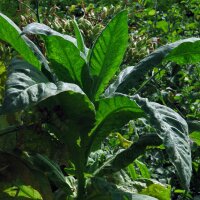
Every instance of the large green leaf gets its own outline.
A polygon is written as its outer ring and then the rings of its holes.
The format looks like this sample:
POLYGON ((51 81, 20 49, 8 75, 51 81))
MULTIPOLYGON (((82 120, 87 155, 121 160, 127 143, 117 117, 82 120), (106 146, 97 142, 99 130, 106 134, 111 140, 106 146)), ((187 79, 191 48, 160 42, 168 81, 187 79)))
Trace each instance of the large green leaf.
MULTIPOLYGON (((23 61, 19 60, 14 60, 8 70, 8 79, 6 83, 6 91, 1 114, 9 112, 13 112, 24 109, 31 106, 35 105, 44 100, 50 97, 55 96, 64 92, 69 98, 76 99, 80 99, 79 96, 84 99, 91 109, 93 109, 91 104, 83 92, 77 85, 68 83, 61 82, 53 83, 49 82, 45 76, 31 65, 23 61)), ((67 100, 70 101, 70 99, 67 100)), ((79 107, 81 106, 76 106, 79 107)))
POLYGON ((46 63, 46 61, 44 57, 39 50, 27 37, 23 36, 20 37, 21 31, 17 25, 7 17, 1 13, 0 14, 0 40, 2 40, 10 44, 15 50, 19 52, 22 57, 27 61, 39 69, 40 69, 41 64, 40 64, 39 60, 43 63, 47 64, 46 63))
POLYGON ((39 34, 44 36, 47 53, 47 56, 50 60, 52 62, 51 66, 56 74, 58 76, 59 80, 67 82, 75 83, 82 87, 83 87, 82 74, 89 76, 89 71, 86 75, 85 72, 86 65, 85 60, 84 61, 85 56, 80 56, 84 53, 81 53, 79 49, 77 47, 77 41, 73 37, 66 35, 61 34, 53 30, 49 27, 43 24, 36 23, 32 23, 28 25, 23 29, 23 34, 39 34))
POLYGON ((103 139, 109 135, 112 131, 115 131, 123 126, 131 120, 131 119, 135 119, 142 116, 144 114, 140 107, 136 104, 134 100, 131 100, 129 96, 121 95, 120 94, 110 98, 100 99, 98 103, 98 106, 96 114, 96 121, 95 126, 91 132, 90 134, 91 136, 91 144, 92 148, 96 149, 101 143, 103 139))
POLYGON ((190 39, 186 39, 175 42, 161 47, 149 55, 139 62, 136 66, 132 66, 128 67, 122 71, 121 72, 118 76, 116 80, 107 88, 104 95, 108 96, 112 95, 116 91, 124 93, 128 91, 128 89, 130 89, 138 85, 139 82, 146 73, 151 70, 156 66, 159 67, 158 65, 161 64, 164 59, 172 61, 179 62, 179 58, 180 60, 181 64, 183 59, 185 64, 187 62, 186 61, 191 63, 199 62, 199 58, 197 46, 199 46, 199 43, 200 39, 198 38, 188 38, 190 39), (183 48, 184 47, 182 54, 181 52, 181 48, 184 44, 183 48), (188 54, 187 55, 187 60, 185 60, 186 58, 184 53, 188 54), (190 45, 193 47, 189 48, 189 46, 190 45), (197 51, 193 52, 193 50, 194 49, 197 51), (174 56, 178 56, 177 58, 174 56), (172 52, 172 54, 169 53, 172 52))
POLYGON ((89 63, 90 67, 90 73, 93 79, 93 83, 91 93, 93 99, 97 99, 107 86, 107 85, 119 68, 119 66, 121 63, 127 46, 128 38, 127 11, 122 11, 112 19, 110 23, 106 27, 100 35, 93 46, 91 54, 89 63))
POLYGON ((159 137, 163 140, 163 143, 168 153, 170 159, 175 168, 183 186, 188 190, 189 189, 190 181, 192 173, 191 158, 191 154, 190 143, 188 133, 188 127, 186 121, 179 115, 171 109, 167 107, 154 102, 150 102, 146 99, 142 98, 138 94, 133 98, 149 116, 150 121, 152 125, 157 129, 157 133, 159 137))

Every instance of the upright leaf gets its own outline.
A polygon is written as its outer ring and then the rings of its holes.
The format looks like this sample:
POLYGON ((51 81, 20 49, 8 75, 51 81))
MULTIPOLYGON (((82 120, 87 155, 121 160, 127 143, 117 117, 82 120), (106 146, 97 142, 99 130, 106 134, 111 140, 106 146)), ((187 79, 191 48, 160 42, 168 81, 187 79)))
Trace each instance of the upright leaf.
POLYGON ((138 84, 141 79, 148 71, 152 70, 154 66, 160 67, 158 66, 166 57, 166 61, 174 61, 180 63, 184 63, 180 60, 184 60, 185 64, 186 63, 185 52, 187 54, 187 62, 189 61, 193 63, 197 62, 198 61, 199 62, 198 48, 200 39, 198 38, 188 38, 190 39, 186 39, 175 42, 161 47, 149 55, 139 62, 136 66, 132 66, 128 67, 122 71, 121 72, 118 76, 116 80, 107 88, 104 94, 105 96, 109 96, 113 94, 113 93, 117 91, 120 92, 125 93, 130 89, 138 85, 138 84), (184 50, 183 50, 185 53, 181 52, 182 50, 182 45, 184 45, 184 50), (177 59, 175 55, 179 57, 177 59), (191 45, 191 48, 188 46, 191 45), (172 52, 172 54, 169 53, 172 52), (183 44, 186 43, 185 45, 183 44))
POLYGON ((77 45, 80 51, 83 52, 86 57, 87 57, 87 51, 88 51, 84 43, 84 42, 81 32, 75 19, 74 18, 73 23, 74 29, 77 41, 77 45))
MULTIPOLYGON (((24 185, 30 185, 40 193, 44 199, 52 200, 53 199, 53 195, 51 189, 50 184, 47 178, 44 173, 36 169, 32 166, 28 165, 26 161, 18 156, 16 156, 13 154, 8 153, 0 151, 0 166, 1 170, 0 172, 0 176, 5 178, 0 180, 0 186, 2 183, 5 184, 10 183, 14 185, 16 185, 17 181, 23 184, 24 185)), ((4 189, 0 187, 0 194, 2 194, 2 189, 4 189)))
POLYGON ((99 100, 98 104, 98 108, 96 114, 96 121, 95 126, 91 132, 91 144, 93 148, 94 148, 98 147, 104 138, 108 136, 108 134, 115 130, 115 131, 123 126, 127 123, 132 119, 135 119, 142 116, 144 114, 140 107, 136 104, 134 100, 131 100, 129 96, 121 95, 120 94, 111 98, 101 99, 99 100))
POLYGON ((154 102, 150 102, 146 99, 142 98, 138 95, 133 98, 142 108, 150 117, 150 121, 152 125, 157 129, 157 133, 159 137, 163 140, 163 143, 168 153, 170 159, 175 168, 178 175, 185 189, 189 190, 190 181, 192 173, 192 166, 190 143, 188 135, 188 127, 186 121, 174 111, 167 107, 154 102))
POLYGON ((46 63, 46 61, 45 59, 39 50, 28 38, 24 36, 20 36, 21 32, 21 31, 17 25, 7 17, 1 13, 0 14, 0 40, 2 40, 10 44, 14 49, 20 53, 20 54, 25 60, 33 65, 39 69, 41 65, 39 61, 40 60, 41 62, 46 63))
POLYGON ((90 73, 93 79, 93 82, 91 94, 93 99, 98 99, 99 95, 103 92, 107 85, 119 68, 121 63, 127 46, 128 38, 127 11, 122 11, 112 19, 110 23, 106 27, 100 35, 94 45, 92 49, 91 55, 89 63, 90 67, 90 73))
POLYGON ((45 41, 47 53, 47 56, 51 62, 51 66, 56 74, 58 76, 59 80, 63 81, 77 84, 81 87, 83 88, 83 86, 82 75, 89 76, 89 71, 87 74, 85 73, 86 67, 85 58, 77 47, 77 43, 76 39, 70 36, 62 34, 53 30, 49 27, 43 24, 35 23, 31 23, 24 28, 22 34, 34 34, 43 35, 45 41))

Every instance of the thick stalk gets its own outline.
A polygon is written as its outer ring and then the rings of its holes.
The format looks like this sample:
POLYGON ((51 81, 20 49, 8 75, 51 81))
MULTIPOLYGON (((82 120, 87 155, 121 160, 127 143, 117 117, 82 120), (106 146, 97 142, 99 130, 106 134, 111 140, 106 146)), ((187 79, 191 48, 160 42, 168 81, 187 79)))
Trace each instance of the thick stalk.
POLYGON ((85 200, 85 178, 83 172, 77 172, 79 173, 78 176, 78 189, 77 196, 77 200, 85 200))

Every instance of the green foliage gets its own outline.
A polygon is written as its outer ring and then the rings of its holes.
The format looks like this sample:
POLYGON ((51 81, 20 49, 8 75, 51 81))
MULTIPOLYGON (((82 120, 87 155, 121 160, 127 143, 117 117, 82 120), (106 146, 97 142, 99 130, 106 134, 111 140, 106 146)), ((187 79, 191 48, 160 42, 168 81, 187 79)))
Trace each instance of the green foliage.
MULTIPOLYGON (((0 38, 16 49, 25 60, 14 59, 8 67, 4 101, 0 110, 0 114, 8 118, 15 114, 19 116, 19 124, 13 123, 12 126, 2 128, 0 137, 16 133, 16 143, 10 151, 11 153, 4 152, 1 145, 0 161, 0 176, 6 177, 6 182, 12 186, 18 187, 16 180, 20 180, 24 186, 30 185, 39 192, 44 199, 76 199, 80 200, 95 199, 170 199, 170 189, 158 184, 147 184, 139 190, 136 186, 131 190, 130 186, 120 188, 120 178, 114 181, 114 174, 122 173, 126 166, 133 179, 138 178, 133 168, 133 162, 137 165, 142 177, 149 179, 151 174, 145 163, 135 159, 144 155, 148 148, 159 146, 163 144, 184 189, 189 190, 192 167, 187 123, 180 115, 168 107, 147 100, 137 95, 126 95, 127 89, 138 85, 139 79, 152 69, 168 59, 176 62, 176 55, 183 59, 183 55, 180 49, 181 45, 186 45, 183 51, 188 53, 187 60, 181 59, 184 64, 188 62, 196 63, 199 58, 193 51, 199 43, 199 39, 193 38, 176 42, 162 47, 145 58, 134 67, 128 67, 122 71, 114 82, 110 85, 119 69, 127 46, 128 36, 127 11, 121 11, 112 19, 98 37, 91 50, 87 49, 79 28, 74 21, 74 26, 77 39, 57 32, 44 24, 32 23, 25 27, 22 32, 13 22, 2 14, 0 16, 0 23, 5 28, 0 33, 0 38), (104 141, 110 133, 118 131, 131 120, 137 121, 142 118, 146 118, 152 126, 151 133, 140 135, 137 140, 133 141, 127 149, 114 152, 98 166, 92 170, 88 170, 88 164, 93 151, 104 145, 104 141), (53 150, 57 144, 63 145, 65 151, 59 155, 60 159, 47 155, 39 149, 30 150, 29 145, 23 146, 17 135, 20 135, 20 139, 25 138, 22 133, 27 133, 33 129, 32 134, 41 139, 43 134, 49 135, 45 138, 51 141, 50 146, 53 150), (46 59, 33 42, 28 39, 24 34, 32 34, 41 35, 45 45, 48 63, 46 59), (65 165, 66 175, 64 175, 58 166, 65 165), (189 42, 193 42, 192 46, 187 46, 189 42), (9 170, 13 170, 10 178, 9 170), (155 193, 159 188, 159 194, 155 193), (52 190, 54 185, 56 189, 52 190), (30 120, 26 119, 31 116, 30 120)), ((133 181, 129 180, 128 183, 138 185, 133 181)), ((124 171, 124 179, 128 179, 124 171)), ((138 181, 141 186, 143 181, 138 181)), ((31 139, 36 139, 30 135, 31 139)))

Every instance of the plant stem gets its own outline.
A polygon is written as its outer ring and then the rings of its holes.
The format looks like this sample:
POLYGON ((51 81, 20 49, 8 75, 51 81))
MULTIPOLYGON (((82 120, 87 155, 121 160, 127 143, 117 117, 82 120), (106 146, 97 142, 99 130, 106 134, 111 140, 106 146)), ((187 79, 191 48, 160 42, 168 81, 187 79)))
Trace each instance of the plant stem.
POLYGON ((39 9, 39 0, 35 0, 36 2, 36 17, 39 24, 40 22, 39 9))
POLYGON ((83 172, 78 172, 78 189, 77 200, 84 200, 85 198, 85 180, 83 172))

